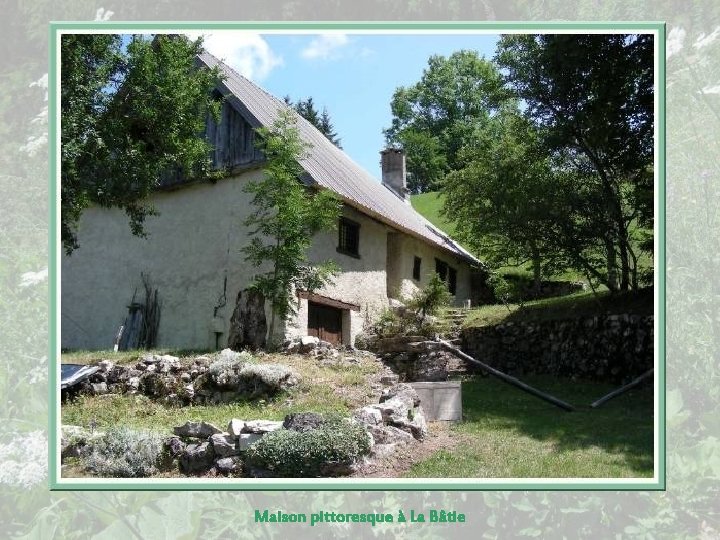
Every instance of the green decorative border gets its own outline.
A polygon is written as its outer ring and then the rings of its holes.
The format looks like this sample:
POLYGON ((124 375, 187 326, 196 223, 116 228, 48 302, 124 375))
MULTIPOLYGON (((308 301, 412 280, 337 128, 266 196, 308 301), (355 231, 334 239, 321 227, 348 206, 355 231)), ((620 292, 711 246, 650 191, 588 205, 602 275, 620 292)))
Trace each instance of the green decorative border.
POLYGON ((49 319, 50 323, 49 350, 50 419, 49 424, 49 486, 51 490, 117 491, 121 490, 144 491, 226 490, 245 491, 309 490, 346 491, 503 491, 512 490, 535 491, 657 491, 666 489, 666 334, 665 330, 666 314, 666 236, 665 232, 666 198, 665 190, 666 174, 666 30, 664 22, 526 22, 144 22, 58 22, 50 23, 49 114, 50 153, 49 204, 50 208, 49 245, 49 319), (176 30, 230 30, 287 31, 368 30, 421 32, 431 30, 457 31, 532 32, 563 31, 570 32, 593 31, 655 32, 657 70, 656 123, 657 206, 656 225, 659 234, 656 260, 657 330, 657 452, 656 458, 657 479, 648 480, 596 479, 449 479, 356 479, 246 480, 242 479, 178 481, 173 479, 163 480, 94 479, 66 481, 59 478, 59 409, 58 286, 58 149, 57 45, 59 33, 70 31, 127 31, 172 31, 176 30))

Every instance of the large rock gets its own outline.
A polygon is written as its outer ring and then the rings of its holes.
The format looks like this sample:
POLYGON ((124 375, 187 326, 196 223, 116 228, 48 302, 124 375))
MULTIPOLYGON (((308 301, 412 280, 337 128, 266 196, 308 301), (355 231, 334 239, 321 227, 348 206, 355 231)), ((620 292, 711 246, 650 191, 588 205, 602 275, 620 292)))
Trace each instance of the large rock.
POLYGON ((307 336, 296 337, 289 341, 285 342, 283 346, 287 353, 311 354, 316 356, 320 355, 327 358, 338 358, 338 353, 331 343, 319 339, 318 337, 306 335, 307 336))
POLYGON ((236 456, 231 456, 218 459, 215 462, 215 469, 222 474, 236 474, 240 472, 242 467, 242 461, 240 457, 236 456))
POLYGON ((245 421, 237 419, 231 419, 228 424, 228 428, 227 429, 228 433, 236 437, 240 436, 245 425, 245 421))
POLYGON ((126 367, 122 366, 115 365, 108 370, 107 375, 107 383, 114 384, 126 382, 130 376, 129 371, 126 367))
POLYGON ((139 390, 140 384, 140 377, 134 376, 132 376, 127 379, 127 383, 126 383, 128 391, 132 393, 136 392, 139 390))
POLYGON ((184 401, 192 401, 195 396, 195 387, 191 384, 187 384, 182 386, 178 389, 178 396, 184 401))
POLYGON ((261 292, 250 289, 245 289, 238 292, 235 308, 231 317, 228 339, 228 347, 237 350, 248 348, 254 350, 264 347, 267 333, 267 324, 265 314, 265 299, 261 292))
POLYGON ((282 425, 283 429, 288 429, 300 432, 310 431, 311 430, 316 429, 325 423, 325 420, 322 415, 310 412, 305 412, 301 413, 294 413, 286 416, 282 425))
POLYGON ((368 426, 368 432, 372 435, 375 445, 398 444, 404 444, 414 442, 414 437, 408 432, 393 426, 388 426, 381 425, 377 426, 368 426))
POLYGON ((91 383, 92 393, 95 395, 100 395, 107 394, 108 392, 108 388, 107 383, 103 382, 98 382, 100 383, 91 383))
POLYGON ((191 444, 187 445, 183 453, 180 455, 179 462, 180 471, 187 474, 197 473, 207 471, 213 466, 215 456, 213 446, 208 442, 204 442, 199 444, 191 444))
POLYGON ((171 457, 177 457, 183 453, 187 445, 177 436, 173 436, 165 440, 165 446, 167 450, 171 457))
POLYGON ((220 429, 210 423, 187 421, 184 425, 175 427, 173 429, 173 434, 183 437, 189 437, 202 439, 206 439, 211 436, 218 433, 223 433, 220 429))
POLYGON ((388 423, 392 426, 411 434, 416 439, 420 440, 424 439, 428 431, 426 420, 421 408, 418 408, 411 412, 410 416, 392 416, 388 419, 388 423))
POLYGON ((235 455, 239 455, 240 451, 238 443, 236 445, 237 438, 225 433, 218 433, 210 436, 209 440, 213 447, 214 452, 216 456, 222 458, 235 455))
POLYGON ((299 383, 300 379, 298 373, 286 365, 269 363, 262 363, 258 364, 245 364, 239 373, 240 382, 237 388, 238 393, 251 397, 270 396, 293 387, 299 383))
POLYGON ((258 420, 254 420, 252 421, 247 421, 242 429, 242 433, 247 433, 262 434, 271 432, 282 428, 284 423, 280 421, 258 420))
POLYGON ((381 425, 383 421, 383 416, 379 409, 372 406, 366 406, 354 411, 353 418, 360 423, 366 426, 372 426, 381 425))
POLYGON ((264 433, 242 433, 239 437, 239 448, 240 452, 244 452, 248 450, 249 447, 264 437, 264 433))
POLYGON ((105 359, 103 360, 102 360, 97 364, 100 369, 100 372, 107 374, 111 372, 114 366, 114 364, 111 360, 105 359))
POLYGON ((407 406, 410 409, 420 405, 420 397, 412 386, 405 383, 401 383, 390 388, 383 392, 382 396, 380 398, 380 402, 382 403, 396 398, 402 400, 407 406))
POLYGON ((146 371, 140 378, 140 382, 139 387, 142 393, 150 397, 158 398, 166 396, 172 393, 176 384, 176 382, 174 378, 170 376, 165 376, 155 371, 146 371))

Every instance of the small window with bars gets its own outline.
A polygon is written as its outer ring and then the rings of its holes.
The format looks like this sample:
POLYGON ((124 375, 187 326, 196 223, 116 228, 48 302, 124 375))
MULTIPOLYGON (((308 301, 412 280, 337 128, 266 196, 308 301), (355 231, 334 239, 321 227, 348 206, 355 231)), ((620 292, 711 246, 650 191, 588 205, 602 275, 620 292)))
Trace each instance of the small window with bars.
POLYGON ((340 218, 338 230, 339 230, 339 238, 337 251, 343 254, 359 258, 359 233, 360 225, 357 223, 346 218, 340 218))

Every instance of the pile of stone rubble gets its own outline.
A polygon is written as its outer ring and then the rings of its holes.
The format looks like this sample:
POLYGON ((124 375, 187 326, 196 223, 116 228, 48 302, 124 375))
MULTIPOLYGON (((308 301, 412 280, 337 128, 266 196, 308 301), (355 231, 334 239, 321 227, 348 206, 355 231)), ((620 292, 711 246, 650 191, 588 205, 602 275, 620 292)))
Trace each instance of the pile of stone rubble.
MULTIPOLYGON (((173 467, 177 466, 180 473, 188 475, 273 476, 271 471, 257 469, 246 463, 244 457, 249 448, 269 433, 284 429, 306 432, 312 432, 324 423, 323 416, 313 413, 297 413, 286 416, 284 421, 230 419, 225 430, 206 422, 190 421, 173 429, 173 435, 167 438, 165 445, 173 467)), ((379 402, 355 410, 348 421, 362 425, 367 432, 370 444, 370 454, 364 458, 366 463, 374 458, 386 456, 400 447, 422 440, 427 434, 427 426, 418 395, 412 387, 406 384, 397 384, 384 391, 379 402)), ((62 442, 61 455, 63 459, 82 455, 82 449, 104 435, 98 432, 91 433, 79 426, 62 426, 62 442)), ((332 470, 332 463, 326 463, 326 470, 332 470)), ((342 475, 353 471, 349 469, 342 469, 342 475)))

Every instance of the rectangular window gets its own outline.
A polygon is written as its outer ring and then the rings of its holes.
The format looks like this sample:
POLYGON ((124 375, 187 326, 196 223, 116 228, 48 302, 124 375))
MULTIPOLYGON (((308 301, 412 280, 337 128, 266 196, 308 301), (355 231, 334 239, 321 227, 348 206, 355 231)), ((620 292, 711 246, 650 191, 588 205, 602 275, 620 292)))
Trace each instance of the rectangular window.
POLYGON ((447 284, 450 294, 454 295, 456 294, 457 280, 457 270, 446 263, 438 259, 435 259, 436 263, 436 272, 442 281, 443 281, 447 284))
POLYGON ((445 262, 435 258, 436 264, 436 272, 442 281, 447 281, 447 276, 448 266, 445 262))
POLYGON ((419 281, 420 281, 421 277, 421 258, 416 256, 414 258, 413 270, 413 274, 412 275, 414 280, 419 281))
POLYGON ((360 224, 343 217, 339 221, 339 238, 337 250, 339 252, 351 256, 359 258, 359 232, 360 224))
POLYGON ((451 295, 456 295, 457 276, 457 272, 455 268, 448 267, 448 288, 451 295))

